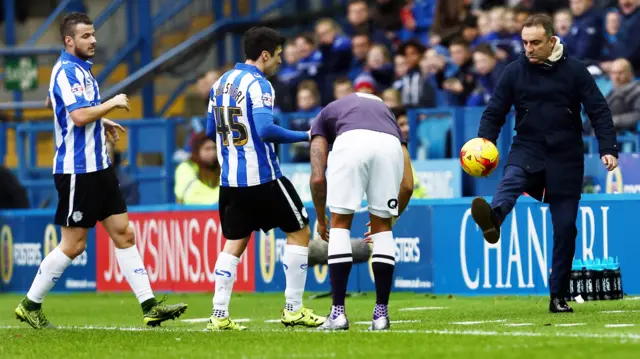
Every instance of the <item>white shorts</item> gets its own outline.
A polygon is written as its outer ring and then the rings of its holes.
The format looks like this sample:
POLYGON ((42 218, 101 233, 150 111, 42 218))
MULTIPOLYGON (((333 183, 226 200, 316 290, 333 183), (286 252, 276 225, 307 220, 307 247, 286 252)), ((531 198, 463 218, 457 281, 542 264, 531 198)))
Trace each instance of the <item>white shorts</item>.
POLYGON ((352 130, 339 135, 336 139, 328 158, 327 181, 327 205, 332 213, 343 214, 351 214, 360 208, 365 193, 370 213, 381 218, 389 218, 398 214, 398 195, 404 171, 404 157, 401 143, 397 138, 389 134, 367 130, 352 130))

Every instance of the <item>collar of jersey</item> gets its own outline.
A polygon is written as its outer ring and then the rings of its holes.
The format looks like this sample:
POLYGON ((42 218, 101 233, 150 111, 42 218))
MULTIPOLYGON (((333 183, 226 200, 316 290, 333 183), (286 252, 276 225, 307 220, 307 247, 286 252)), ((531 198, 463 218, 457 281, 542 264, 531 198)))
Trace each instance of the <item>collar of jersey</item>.
POLYGON ((252 72, 256 72, 258 74, 263 77, 265 77, 262 71, 259 70, 256 66, 243 63, 237 63, 235 67, 235 69, 252 72))
POLYGON ((64 60, 70 61, 75 63, 79 65, 84 69, 88 71, 89 70, 90 70, 93 64, 90 60, 83 60, 69 53, 64 50, 62 50, 61 54, 61 58, 64 60))

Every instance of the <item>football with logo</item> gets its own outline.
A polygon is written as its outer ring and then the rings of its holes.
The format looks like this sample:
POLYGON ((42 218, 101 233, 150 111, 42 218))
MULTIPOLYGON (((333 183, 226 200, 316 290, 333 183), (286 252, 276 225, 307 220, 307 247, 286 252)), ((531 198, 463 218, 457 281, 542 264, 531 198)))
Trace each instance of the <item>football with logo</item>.
POLYGON ((474 138, 465 143, 460 152, 460 164, 465 172, 474 177, 486 177, 490 175, 497 166, 499 162, 499 153, 495 145, 489 140, 482 138, 474 138))

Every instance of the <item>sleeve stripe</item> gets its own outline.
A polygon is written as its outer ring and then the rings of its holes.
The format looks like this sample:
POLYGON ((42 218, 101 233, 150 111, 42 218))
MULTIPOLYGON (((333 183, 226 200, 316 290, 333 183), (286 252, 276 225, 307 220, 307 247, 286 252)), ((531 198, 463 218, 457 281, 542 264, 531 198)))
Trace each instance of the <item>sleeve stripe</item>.
POLYGON ((62 69, 62 71, 59 71, 56 81, 60 90, 65 106, 69 106, 76 103, 76 99, 74 95, 71 91, 71 86, 65 69, 62 69))

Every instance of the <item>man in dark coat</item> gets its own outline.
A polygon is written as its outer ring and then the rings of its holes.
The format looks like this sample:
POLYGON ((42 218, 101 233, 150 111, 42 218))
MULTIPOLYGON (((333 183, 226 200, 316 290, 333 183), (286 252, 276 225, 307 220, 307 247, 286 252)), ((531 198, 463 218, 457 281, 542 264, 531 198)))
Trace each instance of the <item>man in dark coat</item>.
POLYGON ((611 113, 603 96, 589 73, 580 61, 569 56, 557 37, 553 36, 552 19, 546 15, 532 15, 525 21, 522 31, 525 54, 507 66, 482 116, 478 135, 495 143, 511 106, 516 108, 516 132, 502 179, 490 206, 483 198, 477 197, 472 204, 472 217, 483 231, 486 242, 497 243, 500 236, 500 225, 513 208, 518 197, 524 192, 539 200, 549 204, 554 233, 554 242, 550 283, 551 300, 549 308, 551 312, 573 312, 564 299, 568 288, 577 232, 576 221, 582 187, 584 167, 581 112, 581 103, 588 114, 598 140, 601 160, 609 172, 617 167, 618 146, 611 113))

